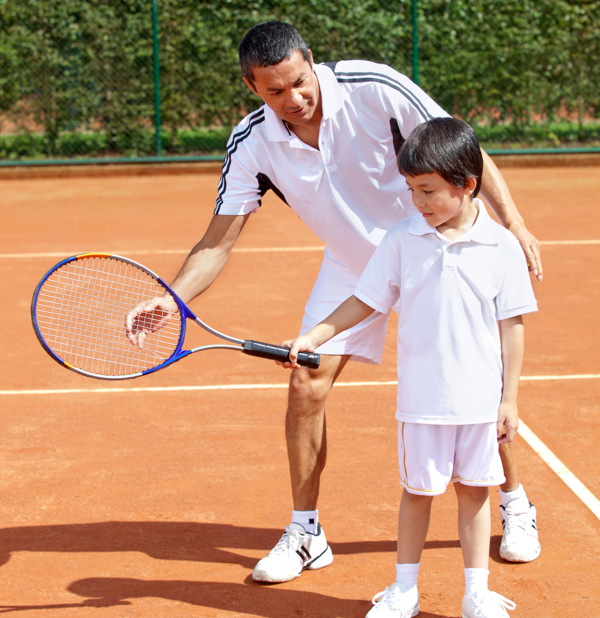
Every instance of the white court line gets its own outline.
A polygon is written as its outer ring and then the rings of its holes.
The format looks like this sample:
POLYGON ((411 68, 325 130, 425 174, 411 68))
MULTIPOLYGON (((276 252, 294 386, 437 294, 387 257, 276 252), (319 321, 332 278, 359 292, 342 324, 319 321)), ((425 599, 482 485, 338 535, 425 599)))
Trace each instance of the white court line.
POLYGON ((600 502, 584 484, 568 469, 564 463, 555 456, 552 452, 522 420, 520 420, 518 432, 534 451, 568 487, 592 512, 600 520, 600 502))
MULTIPOLYGON (((277 247, 255 248, 234 248, 233 253, 265 253, 288 252, 320 252, 324 250, 324 246, 307 246, 303 247, 277 247)), ((120 251, 115 250, 104 252, 119 255, 188 255, 189 249, 171 249, 161 250, 147 249, 133 250, 132 249, 120 251)), ((40 252, 38 253, 14 253, 0 254, 0 259, 23 259, 46 258, 53 258, 62 259, 71 255, 71 253, 67 252, 60 253, 56 252, 40 252)), ((600 239, 598 240, 560 240, 540 241, 540 245, 545 246, 595 245, 600 244, 600 239)))
MULTIPOLYGON (((265 253, 288 252, 315 252, 324 250, 324 246, 314 246, 292 247, 285 247, 242 248, 233 248, 232 253, 265 253)), ((130 249, 128 250, 114 250, 108 251, 100 250, 96 252, 123 256, 128 255, 187 255, 190 249, 168 249, 164 250, 144 249, 136 250, 130 249)), ((45 258, 55 258, 62 259, 75 254, 67 252, 60 253, 54 252, 38 253, 22 253, 0 254, 0 259, 22 259, 45 258)))
MULTIPOLYGON (((211 391, 228 390, 250 390, 283 389, 289 387, 286 382, 276 384, 246 384, 190 386, 154 387, 130 387, 75 389, 1 390, 0 395, 42 395, 77 394, 92 394, 158 392, 211 391)), ((521 419, 519 433, 534 451, 599 520, 600 518, 600 502, 570 470, 552 452, 533 432, 521 419)), ((526 381, 600 379, 600 374, 577 374, 557 376, 522 376, 521 380, 526 381)), ((397 386, 397 381, 385 381, 342 382, 336 383, 335 387, 397 386)))
MULTIPOLYGON (((235 390, 258 390, 283 389, 288 387, 288 383, 263 384, 234 384, 173 386, 139 387, 86 388, 13 390, 0 390, 0 396, 27 395, 40 395, 100 393, 108 394, 113 393, 124 393, 129 392, 133 393, 148 392, 181 392, 204 391, 235 390)), ((600 374, 571 374, 573 375, 523 376, 519 379, 523 381, 579 380, 584 379, 600 379, 600 374)), ((385 386, 397 386, 397 380, 390 381, 370 381, 336 382, 335 388, 350 387, 385 386)))

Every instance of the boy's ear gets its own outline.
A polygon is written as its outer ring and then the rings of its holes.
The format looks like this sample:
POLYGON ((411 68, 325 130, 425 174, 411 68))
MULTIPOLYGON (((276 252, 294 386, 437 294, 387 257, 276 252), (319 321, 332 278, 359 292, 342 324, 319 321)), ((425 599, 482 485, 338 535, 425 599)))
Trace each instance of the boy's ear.
POLYGON ((470 195, 472 195, 475 190, 477 186, 477 179, 474 177, 468 177, 465 182, 464 190, 470 195))

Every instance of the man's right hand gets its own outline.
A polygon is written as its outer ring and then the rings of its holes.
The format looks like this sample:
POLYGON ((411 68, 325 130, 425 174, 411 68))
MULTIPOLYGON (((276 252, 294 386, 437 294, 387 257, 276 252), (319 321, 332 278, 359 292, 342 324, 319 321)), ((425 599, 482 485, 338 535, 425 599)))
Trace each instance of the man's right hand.
POLYGON ((128 338, 133 345, 143 349, 144 341, 147 336, 163 327, 178 309, 177 305, 171 296, 161 296, 139 304, 127 314, 126 321, 126 333, 128 338))

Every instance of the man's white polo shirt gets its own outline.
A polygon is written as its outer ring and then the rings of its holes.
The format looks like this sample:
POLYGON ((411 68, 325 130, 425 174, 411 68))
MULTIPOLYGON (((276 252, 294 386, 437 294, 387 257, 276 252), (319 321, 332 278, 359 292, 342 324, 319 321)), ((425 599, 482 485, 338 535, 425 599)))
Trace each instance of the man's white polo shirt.
POLYGON ((396 166, 396 150, 417 125, 430 118, 449 115, 408 78, 387 66, 358 60, 328 65, 314 65, 319 82, 323 111, 318 150, 304 143, 294 135, 266 104, 247 116, 233 132, 228 143, 215 213, 230 215, 246 214, 257 209, 265 192, 272 188, 324 243, 335 258, 359 273, 385 234, 397 221, 415 213, 406 185, 396 166))
POLYGON ((421 215, 402 221, 390 231, 377 249, 360 279, 355 293, 357 297, 378 311, 385 313, 395 307, 398 311, 398 380, 397 417, 401 421, 437 424, 470 424, 496 421, 502 390, 502 367, 500 341, 497 321, 535 311, 537 307, 523 251, 513 235, 490 218, 481 200, 474 200, 480 213, 473 227, 459 239, 451 241, 429 226, 421 215))

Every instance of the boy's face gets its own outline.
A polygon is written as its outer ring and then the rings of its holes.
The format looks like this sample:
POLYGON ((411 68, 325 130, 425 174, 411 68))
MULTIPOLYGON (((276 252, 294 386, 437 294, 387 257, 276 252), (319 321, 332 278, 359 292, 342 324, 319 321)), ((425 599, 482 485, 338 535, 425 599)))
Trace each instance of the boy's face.
POLYGON ((430 226, 437 228, 460 228, 466 225, 472 225, 477 210, 473 203, 472 196, 476 186, 476 181, 473 177, 468 179, 465 187, 458 187, 448 182, 437 173, 429 173, 415 176, 406 176, 406 182, 411 193, 413 203, 430 226))
POLYGON ((283 120, 291 124, 305 124, 320 117, 321 106, 319 85, 312 63, 306 61, 298 49, 292 56, 275 65, 264 67, 253 67, 254 82, 244 79, 247 86, 256 94, 283 120))

